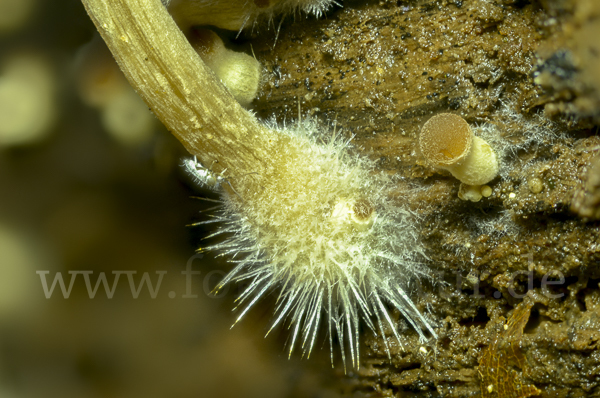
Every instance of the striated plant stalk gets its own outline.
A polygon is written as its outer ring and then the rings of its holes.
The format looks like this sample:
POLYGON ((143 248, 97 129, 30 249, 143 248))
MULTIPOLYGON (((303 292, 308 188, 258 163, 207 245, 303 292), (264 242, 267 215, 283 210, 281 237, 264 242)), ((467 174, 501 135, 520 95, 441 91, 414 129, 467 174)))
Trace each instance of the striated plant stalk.
POLYGON ((241 310, 238 320, 262 298, 275 290, 279 292, 272 329, 285 323, 291 331, 290 352, 298 345, 308 356, 316 343, 321 322, 326 324, 332 353, 335 334, 339 338, 343 362, 347 346, 354 367, 359 367, 359 334, 361 321, 384 338, 385 349, 391 357, 385 330, 391 330, 399 345, 401 340, 398 325, 388 312, 387 304, 398 310, 423 340, 436 334, 430 321, 421 314, 409 294, 417 289, 414 282, 429 275, 422 264, 423 250, 416 227, 419 219, 392 199, 398 188, 389 176, 376 172, 374 161, 351 154, 348 140, 323 133, 323 128, 311 120, 288 128, 262 125, 236 102, 192 49, 159 0, 83 0, 89 13, 131 83, 165 125, 205 167, 190 159, 183 164, 199 182, 209 185, 225 181, 221 212, 212 220, 220 224, 214 235, 225 234, 227 238, 209 248, 229 254, 236 266, 220 283, 247 281, 248 285, 237 300, 241 310))
MULTIPOLYGON (((230 179, 230 183, 234 186, 242 179, 258 180, 267 166, 267 155, 259 153, 261 149, 267 151, 282 138, 260 124, 255 117, 241 107, 202 61, 199 56, 192 48, 163 5, 160 0, 82 0, 87 11, 130 83, 164 125, 179 139, 189 152, 197 157, 217 174, 224 170, 242 177, 230 179)), ((235 191, 242 193, 241 187, 235 191)))

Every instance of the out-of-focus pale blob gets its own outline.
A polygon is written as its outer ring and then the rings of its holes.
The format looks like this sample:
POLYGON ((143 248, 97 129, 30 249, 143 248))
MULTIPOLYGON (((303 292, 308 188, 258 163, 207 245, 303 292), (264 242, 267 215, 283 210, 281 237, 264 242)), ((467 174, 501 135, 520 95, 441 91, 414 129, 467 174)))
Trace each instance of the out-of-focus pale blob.
POLYGON ((107 132, 122 144, 135 146, 148 141, 152 137, 155 124, 155 118, 141 98, 130 87, 105 105, 102 109, 102 123, 107 132))
POLYGON ((97 38, 81 49, 77 61, 77 87, 79 95, 84 103, 99 110, 101 114, 103 127, 109 134, 121 144, 129 146, 139 145, 150 140, 153 135, 155 126, 155 118, 141 99, 130 86, 103 42, 97 38))
POLYGON ((10 33, 24 27, 27 23, 35 8, 38 3, 38 0, 0 0, 0 35, 10 33))
POLYGON ((26 145, 38 142, 49 133, 57 116, 56 95, 56 77, 49 62, 41 57, 29 54, 21 54, 12 56, 6 60, 2 66, 0 77, 0 146, 26 145))
POLYGON ((77 55, 76 64, 76 74, 77 90, 80 97, 85 104, 92 107, 101 108, 117 96, 121 94, 130 87, 128 83, 105 45, 100 38, 97 37, 89 43, 80 49, 77 55))
POLYGON ((41 256, 34 242, 34 238, 0 221, 0 320, 17 315, 31 309, 35 298, 39 298, 41 290, 39 283, 39 278, 36 274, 36 267, 44 267, 41 256))

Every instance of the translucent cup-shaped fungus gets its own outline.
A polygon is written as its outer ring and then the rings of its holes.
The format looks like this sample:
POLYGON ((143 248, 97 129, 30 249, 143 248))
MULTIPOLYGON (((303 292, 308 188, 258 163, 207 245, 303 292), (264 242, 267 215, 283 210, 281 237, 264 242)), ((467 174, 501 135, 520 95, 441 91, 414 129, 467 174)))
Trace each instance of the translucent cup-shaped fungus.
POLYGON ((473 135, 470 125, 461 117, 453 114, 443 113, 430 118, 422 127, 419 143, 421 151, 430 164, 442 169, 448 170, 455 177, 463 183, 469 185, 481 185, 487 183, 497 176, 499 167, 495 152, 486 141, 473 135))

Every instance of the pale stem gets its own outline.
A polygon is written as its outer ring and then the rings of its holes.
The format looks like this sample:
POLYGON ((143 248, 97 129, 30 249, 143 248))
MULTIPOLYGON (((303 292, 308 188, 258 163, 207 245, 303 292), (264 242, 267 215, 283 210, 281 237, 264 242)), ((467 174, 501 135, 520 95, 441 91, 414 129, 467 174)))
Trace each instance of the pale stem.
POLYGON ((210 166, 218 173, 225 169, 237 176, 245 176, 244 180, 254 180, 258 183, 265 168, 269 169, 269 154, 273 144, 280 139, 277 135, 259 123, 254 116, 240 106, 203 62, 177 26, 160 0, 82 0, 87 11, 130 83, 164 125, 178 138, 190 153, 197 156, 205 166, 210 166))

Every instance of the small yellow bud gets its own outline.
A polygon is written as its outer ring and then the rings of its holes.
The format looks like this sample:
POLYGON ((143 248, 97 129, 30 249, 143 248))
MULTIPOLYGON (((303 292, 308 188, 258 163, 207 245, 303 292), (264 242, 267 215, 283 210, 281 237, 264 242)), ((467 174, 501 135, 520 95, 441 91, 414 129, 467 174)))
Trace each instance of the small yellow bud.
POLYGON ((488 185, 483 185, 481 188, 481 193, 483 197, 490 197, 492 193, 493 192, 491 187, 488 185))
POLYGON ((237 52, 226 48, 222 39, 213 31, 206 29, 194 29, 189 36, 190 43, 205 63, 217 76, 234 97, 241 105, 246 107, 253 101, 257 94, 261 78, 261 65, 256 59, 247 54, 241 52, 237 52))
POLYGON ((459 188, 458 197, 462 200, 468 200, 473 202, 477 202, 481 200, 483 196, 481 190, 481 186, 474 186, 461 183, 459 188))
POLYGON ((542 192, 544 188, 544 184, 543 182, 540 178, 534 177, 532 178, 531 178, 527 181, 529 189, 532 193, 536 194, 542 192))

